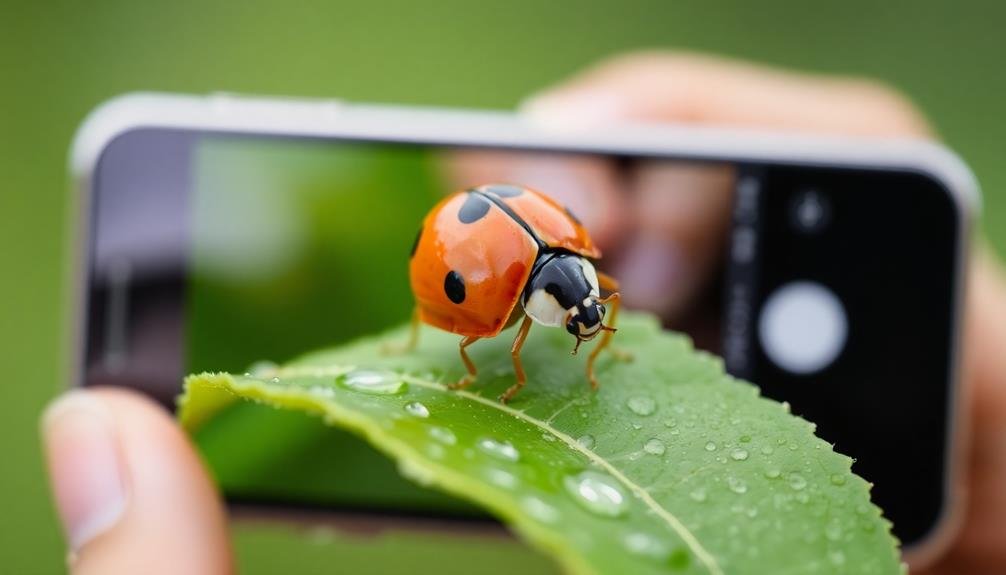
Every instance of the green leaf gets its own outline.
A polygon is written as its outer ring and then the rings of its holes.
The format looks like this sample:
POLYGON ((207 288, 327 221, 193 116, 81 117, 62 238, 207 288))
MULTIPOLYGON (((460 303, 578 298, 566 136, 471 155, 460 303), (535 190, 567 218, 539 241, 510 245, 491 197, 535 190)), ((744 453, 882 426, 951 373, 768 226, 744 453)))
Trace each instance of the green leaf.
POLYGON ((235 402, 252 401, 324 417, 325 423, 350 430, 397 462, 400 471, 413 480, 475 503, 501 519, 529 543, 552 556, 572 573, 899 573, 902 569, 890 525, 869 501, 869 485, 850 471, 851 460, 814 435, 814 425, 790 414, 787 406, 760 397, 755 387, 725 375, 720 360, 693 349, 688 338, 662 331, 653 317, 626 313, 614 341, 634 357, 626 362, 609 353, 598 362, 599 392, 590 392, 584 376, 585 353, 571 358, 572 339, 561 330, 534 328, 522 354, 530 383, 508 406, 494 399, 513 382, 508 336, 479 342, 469 348, 480 371, 478 382, 464 392, 444 387, 462 374, 455 336, 426 328, 417 351, 402 355, 384 355, 381 344, 405 340, 404 329, 332 350, 309 354, 284 366, 244 375, 204 374, 188 377, 180 411, 181 422, 192 432, 235 402))

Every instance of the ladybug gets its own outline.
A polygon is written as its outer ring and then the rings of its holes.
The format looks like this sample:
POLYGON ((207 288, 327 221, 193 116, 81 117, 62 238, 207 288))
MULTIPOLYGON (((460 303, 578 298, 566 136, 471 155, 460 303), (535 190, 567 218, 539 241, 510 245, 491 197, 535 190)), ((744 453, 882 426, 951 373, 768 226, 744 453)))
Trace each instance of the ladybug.
POLYGON ((504 329, 521 321, 511 352, 517 382, 498 398, 505 403, 525 385, 526 377, 519 355, 533 321, 547 327, 563 327, 576 338, 575 355, 581 343, 604 334, 587 361, 587 377, 593 389, 598 388, 593 368, 596 357, 609 343, 619 304, 618 283, 612 278, 595 270, 592 260, 602 255, 579 220, 566 207, 538 191, 518 185, 489 184, 458 192, 443 199, 428 213, 413 246, 409 266, 411 286, 416 302, 408 348, 415 347, 420 322, 463 336, 458 349, 468 373, 451 388, 462 388, 473 383, 478 372, 465 349, 479 339, 495 337, 504 329), (608 326, 603 323, 608 303, 612 307, 608 326), (602 288, 610 295, 600 297, 602 288))

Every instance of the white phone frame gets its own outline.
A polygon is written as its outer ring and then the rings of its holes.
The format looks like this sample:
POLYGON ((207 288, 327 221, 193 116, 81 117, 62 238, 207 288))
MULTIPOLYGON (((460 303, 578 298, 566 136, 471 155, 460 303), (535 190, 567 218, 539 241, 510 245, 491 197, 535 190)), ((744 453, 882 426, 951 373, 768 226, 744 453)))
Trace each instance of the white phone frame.
MULTIPOLYGON (((944 483, 945 505, 940 519, 924 540, 904 550, 905 559, 915 567, 930 563, 950 544, 959 529, 964 506, 964 456, 966 443, 968 391, 961 384, 960 354, 966 274, 972 223, 980 208, 980 190, 971 171, 958 156, 939 144, 921 140, 808 135, 683 125, 653 125, 631 124, 579 128, 548 125, 509 112, 465 110, 347 103, 337 100, 250 97, 228 94, 201 96, 135 92, 112 99, 92 112, 77 131, 71 149, 69 166, 75 188, 76 228, 74 251, 73 321, 70 364, 75 370, 82 355, 90 204, 95 171, 104 150, 117 136, 141 128, 161 128, 250 135, 323 138, 403 143, 489 147, 606 154, 666 156, 684 160, 750 162, 900 170, 925 173, 943 184, 950 192, 959 214, 959 227, 951 365, 955 392, 948 408, 947 477, 944 483)), ((71 372, 73 385, 81 385, 80 373, 71 372)))

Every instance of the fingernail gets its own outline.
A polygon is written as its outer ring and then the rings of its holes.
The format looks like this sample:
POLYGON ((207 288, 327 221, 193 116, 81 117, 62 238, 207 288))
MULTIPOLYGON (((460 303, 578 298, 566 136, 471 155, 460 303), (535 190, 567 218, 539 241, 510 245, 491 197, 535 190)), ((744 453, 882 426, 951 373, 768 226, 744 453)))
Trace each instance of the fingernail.
POLYGON ((72 550, 77 550, 116 523, 124 512, 126 500, 124 474, 111 415, 101 401, 88 392, 78 390, 69 392, 50 405, 42 416, 42 431, 52 486, 58 511, 72 550))
POLYGON ((624 120, 624 111, 620 97, 613 93, 600 90, 576 91, 549 93, 531 97, 523 102, 519 107, 519 112, 533 123, 548 128, 567 130, 577 130, 593 128, 624 120))

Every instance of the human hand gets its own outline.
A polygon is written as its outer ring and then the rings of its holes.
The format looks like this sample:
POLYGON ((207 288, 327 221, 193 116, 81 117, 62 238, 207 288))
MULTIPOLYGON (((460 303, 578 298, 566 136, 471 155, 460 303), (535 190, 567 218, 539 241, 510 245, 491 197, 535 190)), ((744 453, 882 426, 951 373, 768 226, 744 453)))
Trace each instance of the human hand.
MULTIPOLYGON (((932 130, 917 109, 897 92, 869 80, 804 75, 696 54, 644 53, 617 57, 594 67, 526 102, 524 112, 545 124, 595 128, 608 122, 669 122, 888 138, 933 138, 932 130)), ((554 181, 577 180, 579 191, 561 199, 571 205, 590 229, 600 231, 606 260, 613 250, 615 275, 621 279, 628 304, 673 314, 676 306, 692 301, 719 250, 694 250, 722 235, 730 184, 715 169, 666 166, 645 168, 628 178, 631 192, 619 196, 619 185, 605 185, 612 174, 569 164, 548 174, 554 181), (688 178, 688 185, 671 185, 669 178, 688 178), (659 193, 671 187, 687 193, 659 193)), ((966 490, 971 495, 963 512, 961 531, 944 553, 924 573, 929 575, 1001 572, 1006 562, 1006 486, 1006 353, 1006 274, 987 248, 982 248, 970 265, 963 349, 964 385, 970 392, 970 441, 965 459, 969 461, 966 490)), ((526 169, 531 163, 510 164, 503 169, 526 169)), ((488 179, 513 179, 504 173, 488 179)))
MULTIPOLYGON (((694 314, 697 294, 702 294, 723 256, 736 177, 731 164, 647 159, 616 161, 605 157, 553 153, 463 149, 448 156, 445 170, 456 189, 493 181, 519 182, 545 191, 566 205, 582 220, 604 252, 602 268, 619 279, 626 306, 658 313, 669 326, 695 335, 695 324, 681 325, 682 314, 694 314)), ((609 60, 530 100, 522 107, 525 115, 546 126, 568 131, 602 129, 605 124, 627 122, 696 124, 879 137, 927 137, 930 132, 925 121, 906 100, 886 88, 864 80, 804 76, 706 56, 665 53, 641 53, 609 60)))
POLYGON ((220 497, 188 438, 163 409, 138 394, 122 389, 71 390, 53 402, 42 416, 42 434, 55 502, 71 549, 68 561, 70 571, 76 575, 177 574, 221 574, 233 571, 225 512, 220 497))
MULTIPOLYGON (((42 427, 57 504, 76 558, 72 564, 73 573, 219 573, 233 570, 222 504, 192 447, 167 414, 144 399, 122 390, 73 391, 48 410, 42 427)), ((932 137, 924 118, 904 99, 886 88, 860 80, 811 77, 694 55, 642 54, 610 60, 526 104, 526 112, 547 122, 598 123, 621 121, 669 121, 883 137, 932 137)), ((634 285, 649 288, 629 295, 638 299, 659 298, 640 307, 673 310, 698 290, 717 250, 705 254, 688 246, 708 246, 726 212, 729 179, 717 170, 655 165, 634 173, 631 202, 611 196, 617 186, 595 185, 567 201, 592 230, 598 230, 600 244, 615 247, 617 272, 629 290, 634 285), (657 194, 669 178, 688 178, 690 194, 657 194), (669 255, 659 251, 669 245, 680 249, 674 274, 653 263, 669 255), (635 232, 626 245, 615 245, 628 225, 635 232), (680 201, 671 209, 655 202, 680 201), (672 222, 659 214, 675 214, 672 222)), ((1006 356, 1000 351, 1006 339, 1006 281, 997 263, 985 253, 971 266, 964 351, 967 383, 973 390, 970 488, 971 496, 961 533, 930 573, 983 573, 1006 564, 1006 531, 998 527, 1006 512, 1006 492, 1001 486, 1006 476, 1006 356)), ((510 178, 477 176, 478 182, 510 178)))

